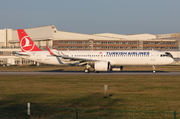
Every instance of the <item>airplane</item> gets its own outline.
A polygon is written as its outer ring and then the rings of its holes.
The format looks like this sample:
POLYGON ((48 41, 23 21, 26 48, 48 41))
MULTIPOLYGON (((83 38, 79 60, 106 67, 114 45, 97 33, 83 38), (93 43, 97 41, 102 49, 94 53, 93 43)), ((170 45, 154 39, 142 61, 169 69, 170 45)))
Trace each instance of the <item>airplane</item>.
POLYGON ((124 65, 125 66, 152 66, 153 68, 153 73, 156 73, 155 67, 161 65, 167 65, 173 63, 174 59, 168 55, 171 55, 167 53, 162 51, 150 50, 100 50, 96 51, 92 50, 86 50, 82 51, 82 50, 71 51, 67 50, 68 51, 64 51, 54 50, 56 49, 51 50, 46 46, 48 50, 47 51, 43 51, 37 47, 31 39, 24 30, 25 29, 19 29, 17 30, 21 47, 21 52, 17 53, 16 56, 30 60, 46 64, 57 65, 68 65, 72 66, 76 65, 79 66, 83 66, 87 67, 84 70, 85 74, 90 72, 90 67, 94 68, 94 73, 99 73, 99 71, 111 71, 113 67, 114 68, 119 68, 122 70, 124 65))

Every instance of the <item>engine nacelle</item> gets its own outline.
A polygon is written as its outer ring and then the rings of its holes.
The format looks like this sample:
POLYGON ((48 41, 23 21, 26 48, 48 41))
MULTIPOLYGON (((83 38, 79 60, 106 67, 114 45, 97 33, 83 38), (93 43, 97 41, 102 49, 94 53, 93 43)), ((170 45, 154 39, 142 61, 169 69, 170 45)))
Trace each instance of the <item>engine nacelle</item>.
POLYGON ((107 62, 103 61, 105 62, 102 61, 100 62, 96 62, 94 63, 94 67, 95 71, 110 71, 111 67, 110 62, 107 62))

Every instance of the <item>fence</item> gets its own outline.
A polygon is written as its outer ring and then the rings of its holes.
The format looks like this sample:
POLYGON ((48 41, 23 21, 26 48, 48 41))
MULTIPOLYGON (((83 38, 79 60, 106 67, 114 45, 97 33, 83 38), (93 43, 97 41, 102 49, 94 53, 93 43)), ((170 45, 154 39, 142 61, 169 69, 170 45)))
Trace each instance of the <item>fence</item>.
POLYGON ((27 107, 4 107, 0 107, 0 118, 3 119, 8 119, 6 118, 15 119, 35 119, 33 118, 39 119, 37 118, 45 119, 50 118, 54 119, 58 118, 63 119, 125 119, 123 118, 128 119, 175 119, 180 117, 180 113, 174 112, 155 112, 137 111, 127 111, 109 110, 97 110, 79 109, 73 109, 55 108, 31 108, 30 113, 32 114, 28 116, 27 107))

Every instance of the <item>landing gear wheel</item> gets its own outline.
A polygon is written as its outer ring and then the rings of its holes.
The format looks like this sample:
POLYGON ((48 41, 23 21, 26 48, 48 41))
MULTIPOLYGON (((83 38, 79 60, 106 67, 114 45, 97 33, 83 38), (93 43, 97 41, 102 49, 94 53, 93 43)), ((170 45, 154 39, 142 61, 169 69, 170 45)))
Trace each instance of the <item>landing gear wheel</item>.
POLYGON ((86 68, 84 71, 85 73, 89 73, 90 71, 90 70, 86 68))
POLYGON ((99 73, 99 71, 94 71, 94 73, 99 73))
POLYGON ((123 66, 120 66, 120 71, 124 70, 123 69, 123 66))
POLYGON ((156 73, 156 69, 155 71, 156 66, 152 66, 153 70, 153 73, 156 73))

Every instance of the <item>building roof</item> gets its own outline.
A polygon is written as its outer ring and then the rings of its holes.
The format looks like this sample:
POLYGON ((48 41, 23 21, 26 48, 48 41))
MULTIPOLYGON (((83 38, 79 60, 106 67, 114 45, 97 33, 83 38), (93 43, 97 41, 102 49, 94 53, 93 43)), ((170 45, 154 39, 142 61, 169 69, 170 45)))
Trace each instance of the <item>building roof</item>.
POLYGON ((117 34, 109 33, 103 33, 101 34, 92 34, 94 35, 108 37, 114 38, 118 38, 126 40, 149 40, 156 39, 156 35, 149 34, 145 33, 147 34, 142 34, 128 35, 117 34))

